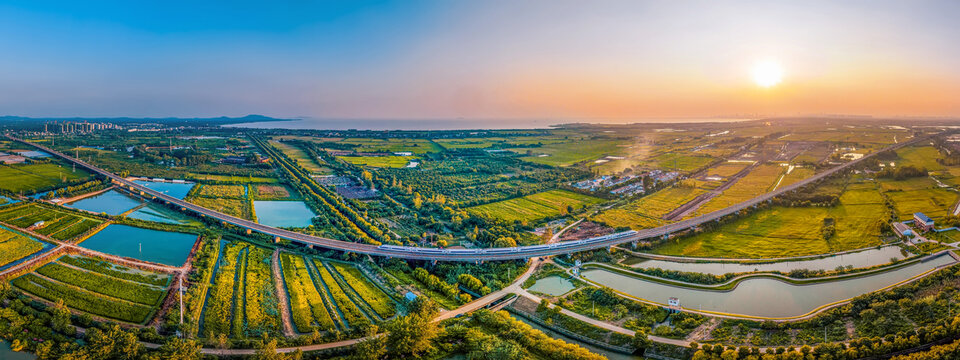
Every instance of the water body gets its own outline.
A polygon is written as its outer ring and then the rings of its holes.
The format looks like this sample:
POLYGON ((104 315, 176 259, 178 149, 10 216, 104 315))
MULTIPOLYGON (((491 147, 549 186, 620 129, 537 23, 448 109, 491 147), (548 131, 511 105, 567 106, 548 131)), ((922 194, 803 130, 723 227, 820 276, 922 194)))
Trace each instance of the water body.
POLYGON ((111 215, 118 215, 131 209, 141 204, 141 202, 115 190, 111 190, 98 195, 79 200, 75 202, 68 204, 68 206, 78 209, 90 211, 96 213, 105 213, 111 215))
POLYGON ((715 291, 683 288, 639 279, 601 269, 589 269, 582 272, 583 277, 603 285, 637 297, 663 304, 671 297, 678 297, 682 306, 692 309, 698 309, 762 317, 787 317, 803 315, 829 303, 844 300, 880 289, 911 278, 928 270, 955 262, 950 256, 940 256, 925 262, 912 264, 902 268, 873 275, 844 280, 804 285, 795 285, 771 278, 753 278, 742 281, 736 288, 730 291, 715 291))
MULTIPOLYGON (((525 129, 548 128, 555 125, 582 122, 598 122, 589 120, 551 119, 320 119, 306 118, 288 121, 270 121, 222 125, 226 127, 270 129, 343 130, 355 129, 364 130, 470 130, 525 129)), ((630 123, 686 123, 709 122, 731 122, 746 121, 751 119, 703 118, 672 118, 670 119, 635 119, 616 122, 605 121, 605 123, 625 124, 630 123)))
POLYGON ((139 228, 125 225, 111 224, 80 244, 84 247, 115 255, 129 257, 174 266, 180 266, 185 262, 198 235, 139 228))
POLYGON ((165 194, 178 199, 184 199, 187 194, 195 185, 195 183, 179 183, 165 182, 142 180, 135 180, 134 182, 140 185, 142 185, 148 188, 165 194))
POLYGON ((310 208, 303 201, 254 201, 254 207, 257 217, 258 223, 274 227, 305 227, 311 225, 311 219, 316 216, 310 208))
POLYGON ((537 292, 553 296, 560 296, 574 289, 575 287, 573 283, 568 279, 558 276, 550 276, 537 280, 528 290, 537 292))
POLYGON ((31 353, 27 352, 17 352, 12 350, 9 342, 5 340, 0 340, 0 359, 7 360, 33 360, 37 359, 37 356, 31 353))
POLYGON ((719 275, 729 273, 737 273, 763 271, 776 271, 787 272, 798 269, 817 270, 833 270, 841 266, 852 266, 856 268, 864 268, 889 263, 892 258, 903 259, 904 255, 898 246, 889 246, 878 249, 872 249, 854 253, 834 256, 818 259, 758 264, 720 263, 693 263, 656 260, 646 260, 631 266, 635 268, 658 268, 662 269, 689 272, 695 272, 719 275))
POLYGON ((194 222, 184 215, 155 203, 151 203, 146 206, 133 212, 128 215, 129 218, 172 224, 188 224, 194 222))

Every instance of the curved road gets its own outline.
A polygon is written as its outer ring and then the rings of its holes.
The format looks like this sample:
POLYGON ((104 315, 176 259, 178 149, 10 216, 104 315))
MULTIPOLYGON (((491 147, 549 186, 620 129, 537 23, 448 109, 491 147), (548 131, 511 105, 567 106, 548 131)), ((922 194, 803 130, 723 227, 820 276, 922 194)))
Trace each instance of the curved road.
POLYGON ((800 181, 735 205, 703 215, 655 228, 641 230, 629 236, 555 247, 542 246, 527 246, 519 247, 514 251, 486 249, 473 250, 469 253, 432 251, 428 253, 421 248, 400 246, 385 248, 374 245, 349 242, 313 236, 276 228, 221 213, 175 198, 125 179, 80 160, 46 147, 19 139, 7 134, 9 139, 35 147, 106 177, 119 185, 196 213, 205 216, 211 217, 238 227, 303 244, 337 250, 380 256, 422 260, 447 261, 471 261, 510 260, 572 253, 576 252, 610 247, 618 244, 667 236, 672 233, 694 228, 701 224, 719 219, 769 200, 852 167, 882 151, 897 149, 927 138, 930 136, 917 137, 908 142, 898 143, 868 154, 861 158, 832 168, 800 181))

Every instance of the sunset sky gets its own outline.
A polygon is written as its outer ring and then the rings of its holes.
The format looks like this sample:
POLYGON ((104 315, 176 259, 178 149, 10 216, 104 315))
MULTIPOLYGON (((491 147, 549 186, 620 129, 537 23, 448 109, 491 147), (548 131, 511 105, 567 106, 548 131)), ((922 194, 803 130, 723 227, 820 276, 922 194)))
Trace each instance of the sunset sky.
POLYGON ((365 2, 241 1, 27 1, 0 1, 0 115, 51 116, 235 116, 253 113, 282 117, 413 119, 472 118, 548 118, 605 121, 733 115, 866 114, 880 116, 960 116, 960 1, 507 1, 365 2), (759 86, 753 75, 759 63, 774 63, 783 71, 780 83, 767 87, 759 86))

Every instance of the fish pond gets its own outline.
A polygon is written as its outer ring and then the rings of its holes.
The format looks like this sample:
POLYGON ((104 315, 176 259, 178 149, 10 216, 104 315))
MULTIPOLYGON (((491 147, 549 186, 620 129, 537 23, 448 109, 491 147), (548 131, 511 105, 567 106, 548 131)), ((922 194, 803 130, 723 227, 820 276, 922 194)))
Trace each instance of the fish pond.
POLYGON ((258 223, 274 227, 305 227, 311 225, 311 219, 316 216, 310 208, 303 201, 253 201, 258 223))
POLYGON ((169 232, 116 224, 111 224, 81 243, 80 246, 105 253, 174 266, 180 266, 185 262, 198 235, 174 232, 169 232))

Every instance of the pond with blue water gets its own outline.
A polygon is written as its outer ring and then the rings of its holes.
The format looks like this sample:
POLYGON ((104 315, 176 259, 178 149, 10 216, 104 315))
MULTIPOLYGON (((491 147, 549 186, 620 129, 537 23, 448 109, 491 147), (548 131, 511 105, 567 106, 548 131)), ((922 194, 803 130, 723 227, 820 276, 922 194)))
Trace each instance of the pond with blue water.
POLYGON ((183 233, 162 231, 117 224, 111 224, 81 243, 80 246, 105 253, 122 256, 174 266, 180 266, 185 262, 198 235, 183 233))
POLYGON ((316 216, 310 208, 303 201, 253 201, 258 223, 274 227, 305 227, 311 225, 311 219, 316 216))
POLYGON ((144 186, 148 188, 178 199, 184 199, 187 194, 195 185, 194 183, 184 182, 179 183, 142 180, 135 180, 134 183, 144 186))
POLYGON ((141 204, 141 202, 133 198, 115 190, 112 190, 90 197, 79 200, 72 203, 66 204, 67 206, 96 213, 105 213, 109 215, 119 215, 141 204))

